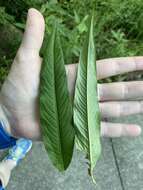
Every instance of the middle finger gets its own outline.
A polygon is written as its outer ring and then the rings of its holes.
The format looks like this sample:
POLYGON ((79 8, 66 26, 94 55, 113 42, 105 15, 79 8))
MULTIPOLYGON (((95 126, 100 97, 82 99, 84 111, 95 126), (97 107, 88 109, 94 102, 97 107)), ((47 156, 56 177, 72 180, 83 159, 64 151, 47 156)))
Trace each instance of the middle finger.
POLYGON ((143 99, 143 81, 134 81, 132 82, 120 82, 108 83, 98 84, 98 97, 99 101, 103 101, 126 100, 139 100, 143 99))

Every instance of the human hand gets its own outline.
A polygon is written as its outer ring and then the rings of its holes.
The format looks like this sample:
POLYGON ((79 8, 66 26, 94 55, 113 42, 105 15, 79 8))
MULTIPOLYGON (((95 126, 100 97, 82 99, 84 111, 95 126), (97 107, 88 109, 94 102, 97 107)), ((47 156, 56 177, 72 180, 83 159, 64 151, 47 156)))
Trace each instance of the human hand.
MULTIPOLYGON (((13 136, 18 137, 24 137, 33 139, 37 140, 41 138, 39 116, 39 102, 38 98, 39 92, 40 72, 42 61, 39 55, 39 52, 43 41, 45 24, 43 16, 38 11, 34 9, 30 9, 28 15, 25 33, 20 47, 12 65, 10 72, 7 78, 2 87, 0 98, 0 103, 3 111, 7 117, 11 127, 11 132, 13 136)), ((134 81, 132 82, 120 82, 104 84, 98 84, 99 104, 102 119, 107 118, 114 117, 118 117, 127 115, 139 113, 143 112, 143 101, 136 101, 137 97, 141 100, 143 93, 143 81, 134 81)), ((97 78, 100 79, 127 72, 143 69, 143 57, 134 57, 130 58, 129 57, 125 58, 118 58, 102 60, 96 62, 97 66, 97 78)), ((140 134, 141 130, 139 126, 135 124, 127 124, 111 123, 103 121, 101 123, 101 135, 110 137, 129 136, 136 136, 140 134)), ((68 79, 68 83, 70 94, 73 95, 76 77, 77 64, 74 64, 66 66, 67 75, 68 79)))

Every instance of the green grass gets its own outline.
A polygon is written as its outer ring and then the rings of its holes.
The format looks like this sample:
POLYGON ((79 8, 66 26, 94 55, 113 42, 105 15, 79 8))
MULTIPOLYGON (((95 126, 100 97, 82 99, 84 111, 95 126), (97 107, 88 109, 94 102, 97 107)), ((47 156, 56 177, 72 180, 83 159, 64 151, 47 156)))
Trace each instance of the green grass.
MULTIPOLYGON (((0 24, 1 32, 4 26, 7 26, 7 30, 13 26, 21 32, 23 32, 27 12, 28 8, 32 7, 36 8, 42 12, 45 18, 46 24, 46 30, 50 31, 51 27, 50 26, 52 22, 56 19, 59 27, 62 38, 62 43, 64 51, 66 64, 77 62, 81 46, 83 41, 84 35, 87 30, 87 18, 90 13, 95 6, 96 8, 96 17, 95 34, 97 54, 98 59, 121 56, 127 56, 142 55, 143 49, 143 42, 142 44, 143 36, 143 1, 141 0, 82 0, 53 0, 49 1, 43 0, 0 0, 0 24)), ((9 33, 12 38, 6 37, 3 38, 3 42, 7 48, 0 47, 0 83, 2 83, 4 79, 7 74, 13 58, 20 42, 19 37, 16 43, 15 35, 15 31, 9 33), (12 51, 8 52, 8 47, 10 47, 12 51)), ((106 81, 126 80, 131 79, 137 78, 138 79, 142 78, 142 73, 137 75, 126 75, 111 78, 106 81)))

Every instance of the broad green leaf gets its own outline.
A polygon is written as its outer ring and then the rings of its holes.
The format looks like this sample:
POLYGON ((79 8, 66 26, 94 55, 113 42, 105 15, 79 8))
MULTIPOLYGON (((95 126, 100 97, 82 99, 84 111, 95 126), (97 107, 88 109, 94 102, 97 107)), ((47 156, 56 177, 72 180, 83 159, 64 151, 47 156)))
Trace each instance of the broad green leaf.
POLYGON ((72 113, 73 115, 72 106, 67 85, 66 71, 65 70, 63 54, 59 37, 55 27, 51 34, 47 40, 47 43, 45 48, 43 61, 41 73, 40 94, 40 122, 42 131, 42 135, 45 147, 51 160, 55 167, 62 171, 66 169, 70 163, 72 157, 74 141, 74 131, 72 123, 72 113))
POLYGON ((78 71, 75 91, 74 104, 74 121, 76 133, 76 143, 78 148, 86 153, 87 157, 89 161, 89 172, 92 177, 94 182, 93 174, 93 170, 99 157, 101 152, 100 135, 100 116, 98 100, 97 95, 97 87, 96 66, 96 56, 94 43, 93 30, 93 20, 94 18, 92 17, 86 39, 84 44, 80 55, 80 59, 78 67, 78 71))

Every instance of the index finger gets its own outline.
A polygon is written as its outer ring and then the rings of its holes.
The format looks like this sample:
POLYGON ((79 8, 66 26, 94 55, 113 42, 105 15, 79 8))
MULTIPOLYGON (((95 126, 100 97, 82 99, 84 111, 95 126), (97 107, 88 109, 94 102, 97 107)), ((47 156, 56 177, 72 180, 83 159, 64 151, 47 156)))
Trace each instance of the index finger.
POLYGON ((96 62, 97 66, 97 77, 98 79, 102 79, 124 73, 135 71, 143 70, 143 56, 138 56, 134 57, 129 57, 113 58, 106 59, 100 60, 96 62))
MULTIPOLYGON (((102 79, 120 74, 121 74, 129 72, 143 70, 143 56, 137 56, 135 57, 129 57, 113 58, 105 59, 96 61, 97 71, 97 79, 102 79)), ((68 85, 71 96, 72 94, 73 96, 75 84, 77 71, 78 65, 79 64, 69 64, 71 65, 66 65, 66 68, 68 80, 68 85)))

